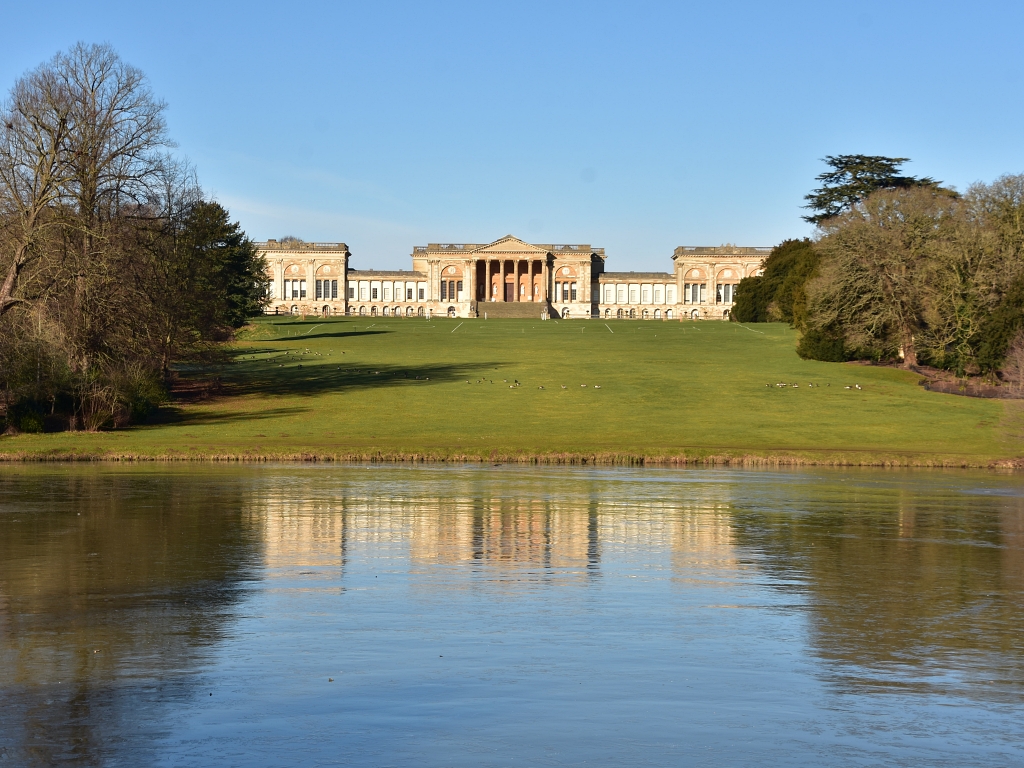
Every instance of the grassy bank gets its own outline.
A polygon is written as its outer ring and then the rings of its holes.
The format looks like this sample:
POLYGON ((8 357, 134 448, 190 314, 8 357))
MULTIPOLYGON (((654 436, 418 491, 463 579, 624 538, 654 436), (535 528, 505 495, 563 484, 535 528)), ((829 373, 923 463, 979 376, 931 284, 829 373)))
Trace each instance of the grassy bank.
POLYGON ((213 369, 182 372, 187 376, 220 376, 224 393, 203 401, 175 406, 158 422, 118 432, 6 436, 0 439, 0 456, 7 459, 88 458, 520 461, 623 463, 795 463, 981 466, 1012 463, 1023 455, 1024 419, 1019 403, 968 398, 925 391, 914 374, 894 369, 803 361, 794 354, 794 334, 787 326, 700 322, 478 320, 363 318, 308 320, 263 318, 235 344, 233 362, 213 369))

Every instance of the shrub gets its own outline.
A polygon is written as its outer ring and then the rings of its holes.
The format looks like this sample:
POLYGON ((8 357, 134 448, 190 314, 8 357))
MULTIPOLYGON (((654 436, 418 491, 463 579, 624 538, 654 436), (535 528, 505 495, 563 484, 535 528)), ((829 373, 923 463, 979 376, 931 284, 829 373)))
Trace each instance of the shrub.
POLYGON ((831 362, 842 362, 848 359, 845 342, 841 334, 826 329, 810 328, 800 338, 797 348, 797 352, 800 358, 831 362))

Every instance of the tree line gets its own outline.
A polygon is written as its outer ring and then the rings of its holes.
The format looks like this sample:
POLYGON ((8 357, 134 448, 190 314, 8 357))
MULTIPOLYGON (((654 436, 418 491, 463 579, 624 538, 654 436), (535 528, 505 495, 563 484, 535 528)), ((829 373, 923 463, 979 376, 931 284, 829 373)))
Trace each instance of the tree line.
POLYGON ((1006 175, 990 183, 976 183, 961 194, 930 178, 907 177, 898 172, 907 159, 850 155, 825 158, 831 170, 817 177, 824 185, 806 196, 811 214, 804 218, 818 227, 814 239, 783 241, 766 259, 762 275, 740 282, 732 318, 741 322, 787 321, 801 332, 797 350, 802 357, 826 361, 867 360, 898 364, 911 368, 923 365, 953 371, 959 376, 982 375, 993 381, 1004 379, 1020 384, 1024 366, 1024 175, 1006 175))
POLYGON ((142 419, 164 399, 174 362, 198 353, 263 309, 266 294, 265 265, 254 245, 222 206, 204 194, 190 165, 174 157, 165 119, 166 105, 154 95, 142 72, 123 61, 110 46, 78 44, 18 79, 0 108, 0 419, 7 430, 97 429, 142 419))

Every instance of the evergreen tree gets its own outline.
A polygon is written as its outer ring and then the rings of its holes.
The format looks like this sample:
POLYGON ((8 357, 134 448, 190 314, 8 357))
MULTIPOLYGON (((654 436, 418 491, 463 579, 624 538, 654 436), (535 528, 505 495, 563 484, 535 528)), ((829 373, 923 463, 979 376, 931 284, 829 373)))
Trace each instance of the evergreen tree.
POLYGON ((804 197, 809 202, 805 207, 815 212, 811 215, 803 216, 804 220, 814 224, 818 224, 851 208, 873 192, 884 189, 900 189, 914 187, 926 187, 951 192, 940 187, 940 182, 928 177, 920 178, 899 174, 900 167, 910 159, 860 155, 841 155, 837 156, 827 156, 822 160, 832 168, 816 177, 823 185, 804 197))

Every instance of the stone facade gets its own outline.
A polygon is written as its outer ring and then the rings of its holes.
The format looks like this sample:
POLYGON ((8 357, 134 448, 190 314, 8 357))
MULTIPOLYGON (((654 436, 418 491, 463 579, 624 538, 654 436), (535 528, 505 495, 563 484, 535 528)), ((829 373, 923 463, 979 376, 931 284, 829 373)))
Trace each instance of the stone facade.
POLYGON ((770 248, 714 247, 678 247, 673 255, 674 268, 671 273, 605 272, 605 250, 587 245, 529 244, 510 235, 488 244, 431 244, 413 248, 411 271, 350 270, 350 252, 344 243, 267 242, 258 244, 269 265, 271 303, 268 312, 280 314, 394 316, 521 317, 679 319, 728 319, 736 286, 743 277, 759 274, 770 248))

